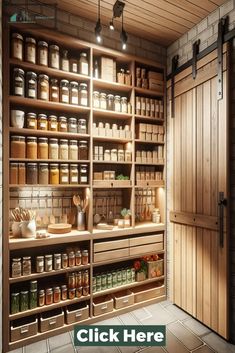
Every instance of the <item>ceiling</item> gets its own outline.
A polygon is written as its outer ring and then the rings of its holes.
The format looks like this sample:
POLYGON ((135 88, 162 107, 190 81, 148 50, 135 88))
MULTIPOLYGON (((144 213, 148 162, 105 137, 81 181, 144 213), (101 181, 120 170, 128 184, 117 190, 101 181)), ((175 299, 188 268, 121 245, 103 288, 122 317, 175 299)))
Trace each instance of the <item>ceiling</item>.
MULTIPOLYGON (((124 11, 124 24, 126 31, 140 37, 147 38, 165 46, 167 46, 180 37, 218 7, 226 1, 224 0, 123 0, 126 5, 124 11)), ((58 7, 62 9, 85 18, 95 21, 97 20, 97 8, 98 0, 57 0, 58 7)), ((113 6, 116 0, 101 0, 101 17, 102 23, 108 25, 111 19, 113 6)), ((118 29, 120 29, 120 19, 117 19, 115 22, 118 29)))

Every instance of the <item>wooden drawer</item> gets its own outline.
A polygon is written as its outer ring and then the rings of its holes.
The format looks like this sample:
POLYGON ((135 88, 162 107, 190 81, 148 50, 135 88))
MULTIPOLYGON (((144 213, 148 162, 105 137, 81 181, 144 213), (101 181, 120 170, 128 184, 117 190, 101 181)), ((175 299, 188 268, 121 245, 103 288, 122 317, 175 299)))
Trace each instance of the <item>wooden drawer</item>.
POLYGON ((112 312, 114 308, 113 298, 110 296, 104 296, 106 297, 102 297, 94 298, 93 303, 93 315, 96 316, 104 314, 110 312, 112 312))
POLYGON ((11 342, 13 342, 27 338, 32 336, 37 335, 38 331, 38 319, 35 317, 29 317, 27 318, 26 318, 14 321, 11 326, 10 330, 11 342))
POLYGON ((158 251, 163 250, 163 242, 158 242, 160 243, 155 243, 147 245, 135 246, 130 248, 130 255, 143 255, 147 253, 154 253, 158 251))
POLYGON ((123 249, 122 249, 110 251, 95 253, 94 256, 94 262, 98 262, 103 261, 110 260, 118 258, 121 258, 129 256, 129 248, 125 248, 123 249))
POLYGON ((163 242, 163 234, 155 234, 153 235, 142 236, 138 237, 130 238, 130 246, 138 246, 144 244, 150 244, 159 242, 163 242))
POLYGON ((118 292, 114 294, 113 295, 114 301, 114 305, 115 309, 118 309, 126 307, 134 304, 134 294, 129 290, 126 290, 118 292))
POLYGON ((64 325, 64 314, 62 310, 60 309, 55 309, 55 310, 47 312, 41 314, 40 319, 40 331, 41 333, 49 331, 60 327, 64 325))
POLYGON ((119 187, 130 187, 131 185, 131 181, 129 180, 94 180, 93 183, 94 186, 107 188, 108 187, 114 187, 112 188, 119 187))
POLYGON ((164 285, 157 287, 151 284, 147 285, 134 288, 132 290, 134 294, 134 302, 137 303, 162 296, 165 294, 165 287, 164 285))
POLYGON ((72 305, 66 309, 65 314, 66 320, 66 324, 70 324, 82 321, 88 319, 89 315, 89 307, 88 305, 80 304, 81 303, 72 305))
POLYGON ((129 246, 129 239, 119 239, 121 240, 109 241, 97 243, 94 243, 94 253, 108 250, 113 250, 123 248, 128 248, 129 246))

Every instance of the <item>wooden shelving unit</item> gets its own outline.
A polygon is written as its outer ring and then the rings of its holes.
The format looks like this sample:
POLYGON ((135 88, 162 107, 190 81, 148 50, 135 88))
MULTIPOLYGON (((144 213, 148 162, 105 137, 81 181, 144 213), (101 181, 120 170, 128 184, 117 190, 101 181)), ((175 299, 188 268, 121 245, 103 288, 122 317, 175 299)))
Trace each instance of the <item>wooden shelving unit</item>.
MULTIPOLYGON (((16 320, 35 315, 39 317, 41 313, 57 308, 65 308, 73 304, 86 301, 89 305, 89 319, 82 321, 86 325, 165 299, 165 289, 166 273, 165 268, 162 276, 116 287, 100 292, 92 292, 94 270, 98 271, 103 266, 117 266, 140 258, 140 255, 130 255, 99 262, 93 262, 94 247, 97 242, 111 242, 117 239, 130 241, 132 238, 146 235, 163 234, 163 249, 154 251, 154 243, 151 252, 144 250, 142 255, 150 255, 157 252, 166 261, 165 216, 165 181, 159 181, 149 186, 147 181, 141 185, 136 184, 135 172, 137 167, 154 167, 151 163, 135 163, 135 153, 137 146, 149 149, 165 145, 164 142, 145 141, 135 138, 135 124, 141 122, 161 125, 165 125, 165 119, 154 118, 135 114, 135 96, 142 96, 162 100, 165 106, 163 93, 135 87, 135 69, 142 63, 146 67, 155 68, 165 74, 165 68, 161 65, 146 59, 142 59, 82 41, 75 38, 34 25, 27 26, 23 24, 15 25, 11 27, 7 24, 5 29, 4 44, 5 49, 3 62, 4 84, 3 104, 4 108, 4 154, 3 158, 4 210, 3 265, 3 299, 4 303, 3 328, 4 352, 56 335, 71 329, 73 325, 63 325, 62 327, 13 342, 10 338, 10 326, 16 320), (47 189, 59 192, 70 191, 75 193, 79 192, 83 193, 89 190, 90 202, 87 217, 87 231, 79 231, 74 228, 70 234, 51 235, 47 238, 37 239, 13 238, 10 231, 9 214, 11 192, 19 192, 41 190, 47 189), (56 277, 64 276, 68 273, 88 269, 90 276, 90 295, 82 297, 64 301, 11 315, 10 304, 10 295, 12 286, 19 286, 32 280, 51 280, 56 277), (58 43, 61 48, 79 50, 85 49, 89 57, 90 75, 86 76, 11 59, 9 46, 11 30, 34 37, 38 40, 44 40, 58 43), (27 71, 46 74, 50 77, 88 83, 89 91, 89 103, 88 107, 17 97, 10 94, 11 71, 15 66, 27 71), (68 163, 89 164, 89 184, 67 185, 9 185, 9 162, 33 162, 68 163), (68 139, 87 140, 90 148, 89 160, 37 160, 10 158, 9 140, 11 135, 64 138, 68 139), (86 243, 90 253, 90 263, 86 266, 81 266, 49 272, 33 273, 29 276, 23 276, 16 278, 10 278, 10 272, 11 258, 15 255, 23 257, 25 251, 32 251, 32 257, 39 255, 41 250, 77 245, 82 242, 86 243), (86 116, 89 121, 87 134, 67 133, 14 128, 10 126, 10 110, 14 108, 42 113, 47 112, 57 115, 70 114, 86 116), (134 305, 97 316, 93 316, 93 299, 107 294, 114 294, 121 290, 136 288, 141 288, 142 285, 151 285, 155 287, 162 284, 164 288, 164 295, 160 294, 153 298, 134 305), (131 226, 127 228, 120 228, 116 226, 111 230, 101 230, 93 226, 93 217, 95 210, 95 197, 104 193, 105 197, 111 193, 116 193, 121 199, 120 207, 130 208, 132 215, 131 226), (94 58, 105 54, 116 59, 120 66, 123 63, 128 65, 132 75, 132 85, 127 85, 93 78, 92 65, 94 58), (129 97, 132 107, 131 114, 92 108, 92 94, 94 90, 109 92, 129 97), (149 221, 138 223, 135 218, 138 208, 135 195, 140 191, 147 192, 151 189, 155 190, 154 206, 160 209, 162 223, 156 224, 149 221), (132 162, 93 160, 93 148, 95 144, 108 146, 113 145, 123 145, 128 143, 132 144, 132 162), (92 131, 93 122, 103 121, 125 125, 129 123, 132 133, 131 138, 121 138, 98 136, 92 131), (108 184, 106 188, 93 183, 93 172, 97 170, 112 170, 113 168, 119 173, 129 173, 130 185, 112 186, 108 184)), ((154 164, 157 171, 162 171, 165 179, 164 163, 154 164)))

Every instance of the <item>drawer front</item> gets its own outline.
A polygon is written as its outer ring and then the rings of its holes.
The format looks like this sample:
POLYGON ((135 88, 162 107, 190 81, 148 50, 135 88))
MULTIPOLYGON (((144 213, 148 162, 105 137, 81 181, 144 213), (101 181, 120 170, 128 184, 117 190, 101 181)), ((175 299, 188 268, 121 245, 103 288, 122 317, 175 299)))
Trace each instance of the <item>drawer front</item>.
POLYGON ((125 249, 116 250, 112 251, 101 252, 97 253, 94 254, 94 262, 98 262, 103 261, 110 260, 118 258, 126 257, 129 256, 129 248, 125 248, 125 249))
POLYGON ((88 306, 84 308, 83 308, 70 312, 67 309, 66 312, 66 323, 69 324, 70 324, 81 321, 88 319, 89 315, 89 310, 88 306))
POLYGON ((120 239, 122 240, 109 241, 105 242, 97 243, 94 244, 94 253, 108 250, 111 250, 123 248, 128 248, 129 246, 129 239, 120 239))
POLYGON ((146 245, 131 247, 130 250, 130 255, 144 255, 146 253, 154 253, 158 251, 163 250, 163 242, 159 242, 161 243, 149 244, 151 245, 146 245))
POLYGON ((155 234, 157 235, 142 236, 138 237, 130 238, 130 246, 136 246, 144 244, 150 244, 159 242, 163 242, 163 234, 155 234))
POLYGON ((44 332, 52 330, 56 328, 58 328, 64 325, 64 314, 62 313, 61 315, 53 317, 46 319, 40 319, 40 332, 44 332))
POLYGON ((104 314, 110 312, 112 312, 114 307, 113 302, 113 300, 112 300, 110 301, 109 301, 97 304, 93 303, 93 312, 94 316, 96 316, 104 314))
POLYGON ((121 297, 115 297, 115 294, 114 297, 114 305, 115 309, 118 309, 126 307, 134 304, 134 294, 132 293, 125 296, 121 297))
POLYGON ((159 297, 164 295, 165 293, 165 286, 160 286, 162 287, 157 287, 145 290, 143 288, 143 291, 134 293, 134 299, 135 303, 138 303, 147 300, 159 297))
POLYGON ((39 323, 35 322, 33 323, 32 323, 18 327, 11 327, 11 342, 14 342, 29 337, 36 335, 38 332, 38 324, 39 323))

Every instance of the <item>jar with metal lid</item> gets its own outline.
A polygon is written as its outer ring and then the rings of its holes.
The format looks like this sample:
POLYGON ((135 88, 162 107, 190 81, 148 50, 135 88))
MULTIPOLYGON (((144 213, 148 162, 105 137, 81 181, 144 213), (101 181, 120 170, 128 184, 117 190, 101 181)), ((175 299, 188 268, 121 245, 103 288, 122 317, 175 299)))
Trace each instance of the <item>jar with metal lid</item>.
POLYGON ((69 184, 69 165, 67 164, 61 164, 60 167, 60 184, 69 184))
POLYGON ((81 287, 82 285, 82 271, 78 271, 77 273, 76 271, 75 277, 76 287, 81 287))
POLYGON ((11 293, 11 314, 15 314, 19 312, 20 310, 20 293, 11 293))
POLYGON ((123 113, 127 113, 128 112, 127 105, 127 97, 121 97, 121 112, 123 113))
POLYGON ((39 273, 43 273, 44 271, 44 256, 37 256, 36 259, 36 272, 39 273))
POLYGON ((125 71, 124 69, 120 69, 120 72, 117 73, 117 79, 118 83, 123 84, 124 84, 125 80, 125 71))
POLYGON ((76 118, 70 117, 68 120, 68 132, 73 133, 77 133, 78 129, 78 125, 77 120, 76 118))
POLYGON ((68 50, 64 50, 62 51, 61 64, 61 70, 66 71, 68 72, 69 70, 69 63, 68 54, 68 50))
POLYGON ((58 131, 58 125, 57 116, 53 115, 50 115, 48 118, 48 130, 51 131, 58 131))
POLYGON ((78 165, 76 164, 71 164, 70 167, 70 184, 79 184, 79 176, 78 165))
POLYGON ((112 286, 115 287, 117 286, 117 271, 113 271, 112 274, 112 286))
POLYGON ((140 97, 136 97, 135 101, 136 99, 135 106, 136 110, 136 114, 139 115, 141 114, 141 98, 140 97))
POLYGON ((68 254, 67 253, 63 253, 62 256, 62 268, 64 269, 68 267, 68 254))
POLYGON ((34 38, 28 37, 25 40, 25 61, 31 63, 36 64, 36 40, 34 38))
POLYGON ((107 97, 106 93, 100 93, 100 109, 106 110, 107 108, 107 101, 106 99, 107 97))
POLYGON ((52 255, 45 255, 45 271, 48 272, 52 271, 53 269, 52 255))
POLYGON ((104 161, 110 161, 111 159, 111 153, 109 149, 106 149, 104 152, 104 161))
POLYGON ((111 149, 111 161, 117 161, 118 160, 118 156, 117 149, 111 149))
POLYGON ((88 286, 84 286, 83 289, 83 296, 88 296, 89 294, 89 284, 88 286))
POLYGON ((47 131, 48 129, 48 123, 47 116, 44 114, 39 114, 38 117, 38 130, 42 130, 47 131))
POLYGON ((30 185, 36 184, 34 185, 38 184, 38 172, 37 163, 28 163, 27 166, 27 170, 26 183, 28 184, 32 184, 30 185))
POLYGON ((60 302, 61 298, 61 291, 60 287, 54 287, 53 292, 53 302, 56 303, 60 302))
POLYGON ((60 98, 59 82, 58 79, 54 79, 54 78, 50 80, 50 93, 49 98, 50 96, 50 101, 55 102, 59 102, 60 98))
POLYGON ((97 275, 96 278, 96 291, 101 291, 101 275, 97 275))
POLYGON ((79 90, 79 104, 82 106, 88 106, 88 95, 87 84, 85 83, 80 83, 79 90))
POLYGON ((66 285, 62 285, 61 288, 61 300, 67 300, 68 294, 68 290, 66 285))
POLYGON ((88 165, 84 164, 81 164, 80 167, 80 184, 87 184, 88 182, 88 165))
POLYGON ((53 292, 52 288, 47 288, 46 291, 46 297, 45 301, 46 305, 49 305, 53 304, 53 292))
POLYGON ((124 162, 125 160, 124 154, 124 150, 122 149, 118 149, 118 161, 120 162, 124 162))
POLYGON ((25 257, 23 257, 22 268, 22 272, 23 276, 27 276, 31 274, 31 257, 29 256, 25 257))
POLYGON ((41 307, 45 305, 45 290, 40 290, 38 294, 38 306, 41 307))
POLYGON ((78 105, 79 99, 79 86, 78 82, 74 81, 71 81, 70 84, 70 104, 73 104, 78 105))
POLYGON ((67 118, 63 116, 59 117, 58 131, 59 130, 61 132, 68 132, 68 127, 67 118))
POLYGON ((88 160, 88 141, 79 141, 78 155, 78 159, 81 160, 88 160))
POLYGON ((89 261, 89 254, 88 250, 83 250, 82 253, 82 265, 87 265, 89 261))
POLYGON ((81 264, 82 254, 80 250, 77 250, 75 254, 75 260, 76 266, 80 266, 81 264))
POLYGON ((18 68, 14 68, 13 75, 13 85, 12 89, 13 95, 18 96, 24 97, 25 95, 25 74, 23 70, 18 68))
POLYGON ((33 99, 37 98, 37 74, 34 72, 29 71, 29 72, 26 73, 26 96, 27 98, 31 98, 33 99))
POLYGON ((105 274, 101 274, 101 290, 106 290, 107 288, 107 275, 105 274))
POLYGON ((61 260, 61 255, 59 252, 58 254, 54 254, 54 270, 60 270, 62 265, 61 260))
POLYGON ((87 57, 87 53, 86 52, 82 52, 80 55, 79 66, 79 73, 83 75, 88 75, 89 73, 89 66, 87 57))
POLYGON ((49 140, 49 159, 58 160, 59 156, 59 148, 58 139, 52 138, 50 139, 49 140))
POLYGON ((117 112, 121 112, 121 97, 119 95, 115 95, 114 100, 114 110, 117 112))
POLYGON ((49 172, 48 163, 40 163, 39 166, 39 172, 38 181, 40 185, 48 185, 49 181, 49 172))
POLYGON ((146 98, 145 97, 141 97, 140 99, 141 103, 141 115, 144 116, 146 115, 146 98))
POLYGON ((48 66, 48 43, 44 41, 39 41, 38 44, 38 63, 39 65, 48 66))
POLYGON ((51 68, 58 69, 59 71, 60 66, 60 62, 59 47, 56 45, 50 45, 49 48, 49 65, 51 68))
POLYGON ((64 160, 68 160, 68 140, 62 139, 61 138, 59 145, 59 159, 64 160))
POLYGON ((21 291, 20 294, 20 312, 25 311, 29 309, 29 291, 21 291))
POLYGON ((38 99, 44 100, 48 101, 49 99, 49 78, 48 76, 44 74, 40 74, 38 77, 38 99))
POLYGON ((132 160, 132 152, 129 150, 125 150, 125 161, 127 162, 131 162, 132 160))
POLYGON ((26 184, 26 170, 25 163, 19 163, 18 168, 18 182, 21 186, 22 185, 26 184))
POLYGON ((77 140, 70 140, 69 143, 69 155, 68 159, 71 160, 77 160, 78 158, 78 144, 77 140))
POLYGON ((99 91, 93 91, 93 107, 97 109, 101 108, 100 107, 100 95, 99 91))
POLYGON ((68 288, 71 289, 76 287, 75 273, 69 273, 68 278, 68 288))
POLYGON ((154 99, 150 99, 150 115, 151 117, 155 117, 155 100, 154 99))
POLYGON ((73 58, 72 57, 69 61, 70 65, 70 72, 77 73, 78 73, 78 60, 73 58))
POLYGON ((69 98, 70 94, 69 93, 69 81, 67 80, 61 80, 60 83, 60 102, 63 103, 69 104, 70 99, 69 98))
POLYGON ((27 137, 26 148, 26 158, 33 159, 37 159, 37 137, 27 137))
POLYGON ((96 277, 94 277, 96 276, 92 277, 92 292, 95 293, 96 291, 96 277))
POLYGON ((37 117, 35 113, 27 113, 26 118, 26 124, 27 128, 36 130, 37 128, 37 117))
POLYGON ((112 273, 107 273, 107 289, 113 288, 112 287, 112 273))
POLYGON ((76 290, 76 296, 77 298, 81 298, 83 289, 83 287, 79 286, 81 287, 77 287, 76 290))
POLYGON ((18 184, 18 163, 10 163, 10 184, 18 184))
POLYGON ((21 258, 13 258, 12 261, 12 274, 11 272, 12 278, 20 277, 22 274, 22 267, 21 258))
POLYGON ((26 148, 25 137, 23 136, 11 136, 11 158, 25 158, 26 156, 26 148))
POLYGON ((12 58, 17 59, 22 61, 23 59, 23 36, 21 34, 17 33, 12 33, 11 42, 11 56, 12 58))
POLYGON ((68 291, 68 297, 71 301, 72 300, 75 298, 76 293, 76 289, 74 288, 70 289, 68 291))
POLYGON ((146 116, 150 116, 151 107, 150 106, 150 98, 146 98, 146 116))
POLYGON ((38 139, 38 158, 41 159, 48 159, 48 153, 49 149, 48 142, 48 138, 40 137, 38 139))
POLYGON ((74 251, 70 251, 72 252, 69 252, 68 257, 69 261, 68 259, 69 263, 69 267, 74 267, 75 265, 75 255, 74 251))
POLYGON ((50 164, 49 178, 50 184, 54 185, 58 185, 59 183, 59 165, 57 164, 50 164))
POLYGON ((38 301, 37 294, 37 290, 30 290, 29 297, 29 308, 32 309, 36 308, 37 306, 38 301))
POLYGON ((78 121, 78 133, 83 134, 87 134, 87 123, 86 119, 82 119, 81 117, 78 121))
POLYGON ((112 94, 108 94, 107 97, 107 109, 113 111, 114 111, 114 95, 112 94))

